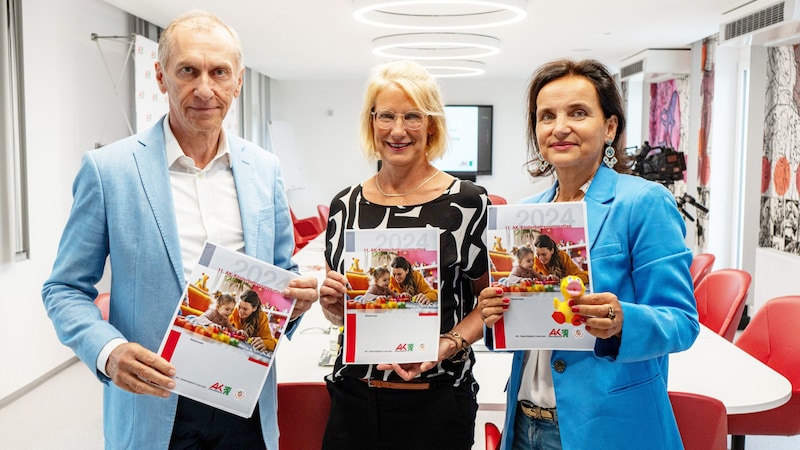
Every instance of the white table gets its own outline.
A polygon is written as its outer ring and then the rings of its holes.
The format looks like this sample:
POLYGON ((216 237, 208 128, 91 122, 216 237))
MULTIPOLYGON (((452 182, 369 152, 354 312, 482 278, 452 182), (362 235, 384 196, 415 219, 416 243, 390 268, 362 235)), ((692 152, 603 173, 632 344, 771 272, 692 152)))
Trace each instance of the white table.
POLYGON ((728 414, 739 414, 757 412, 767 410, 780 406, 788 401, 791 395, 791 384, 786 378, 701 324, 701 332, 694 344, 689 350, 671 355, 668 388, 672 391, 695 393, 719 399, 725 405, 728 414))
MULTIPOLYGON (((791 384, 787 379, 702 325, 699 337, 690 349, 670 356, 669 390, 700 394, 720 399, 730 415, 762 411, 777 407, 789 400, 791 393, 791 384)), ((320 381, 331 371, 331 366, 318 366, 320 354, 331 345, 330 324, 324 317, 319 306, 315 305, 304 317, 291 340, 282 341, 278 349, 276 359, 276 369, 279 382, 320 381)), ((490 411, 501 411, 505 409, 505 395, 504 390, 511 366, 511 354, 482 351, 477 351, 474 374, 480 386, 478 397, 480 409, 490 411)), ((324 279, 323 235, 311 242, 294 257, 304 274, 324 279)), ((476 350, 480 350, 482 345, 477 343, 476 350)))

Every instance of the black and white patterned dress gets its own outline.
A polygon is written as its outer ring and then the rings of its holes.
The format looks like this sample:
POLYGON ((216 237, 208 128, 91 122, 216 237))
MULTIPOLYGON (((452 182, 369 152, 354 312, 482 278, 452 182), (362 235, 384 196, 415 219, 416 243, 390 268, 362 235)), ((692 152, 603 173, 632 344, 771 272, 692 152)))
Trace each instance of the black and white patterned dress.
MULTIPOLYGON (((471 182, 457 179, 437 198, 421 205, 403 206, 385 206, 370 202, 363 197, 361 185, 352 186, 337 194, 331 202, 326 237, 325 259, 328 265, 341 273, 345 273, 345 262, 343 258, 344 229, 408 228, 434 227, 440 229, 440 276, 439 297, 441 312, 440 333, 446 333, 471 312, 476 304, 471 281, 484 275, 488 269, 488 253, 484 238, 487 223, 486 208, 488 204, 487 190, 471 182)), ((472 375, 472 367, 475 360, 472 351, 466 361, 457 363, 447 360, 440 362, 436 368, 422 374, 420 378, 432 381, 452 382, 454 386, 467 386, 477 394, 477 386, 472 375)), ((391 381, 403 381, 394 371, 379 371, 372 365, 343 365, 341 350, 332 373, 328 378, 334 382, 344 377, 380 379, 391 381)))

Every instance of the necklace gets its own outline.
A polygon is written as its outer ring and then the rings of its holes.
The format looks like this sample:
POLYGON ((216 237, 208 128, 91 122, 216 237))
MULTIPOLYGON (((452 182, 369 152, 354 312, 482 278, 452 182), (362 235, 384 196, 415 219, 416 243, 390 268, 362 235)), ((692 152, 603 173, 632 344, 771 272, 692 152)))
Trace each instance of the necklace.
POLYGON ((415 192, 421 188, 427 183, 439 174, 441 171, 437 169, 436 172, 424 180, 417 186, 411 190, 404 193, 396 193, 390 194, 385 192, 381 187, 378 181, 378 175, 375 176, 375 183, 377 188, 380 193, 386 197, 402 197, 415 192))

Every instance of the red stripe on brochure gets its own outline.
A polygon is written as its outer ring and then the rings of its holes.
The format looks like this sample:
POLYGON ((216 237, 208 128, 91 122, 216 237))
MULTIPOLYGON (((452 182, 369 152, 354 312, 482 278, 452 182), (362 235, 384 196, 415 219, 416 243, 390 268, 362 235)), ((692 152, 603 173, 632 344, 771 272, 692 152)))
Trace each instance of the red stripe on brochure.
POLYGON ((260 360, 252 357, 248 357, 248 361, 252 362, 268 367, 269 365, 269 363, 265 361, 260 360))
POLYGON ((355 337, 356 333, 356 313, 348 313, 346 316, 346 323, 345 327, 346 333, 346 337, 345 341, 346 343, 344 359, 345 357, 345 363, 354 363, 355 359, 356 341, 355 337))
POLYGON ((495 324, 493 328, 494 330, 494 349, 506 349, 506 343, 504 327, 504 321, 501 317, 495 324))
POLYGON ((174 330, 170 330, 165 346, 161 355, 165 360, 170 361, 173 355, 177 345, 182 333, 180 331, 174 330))

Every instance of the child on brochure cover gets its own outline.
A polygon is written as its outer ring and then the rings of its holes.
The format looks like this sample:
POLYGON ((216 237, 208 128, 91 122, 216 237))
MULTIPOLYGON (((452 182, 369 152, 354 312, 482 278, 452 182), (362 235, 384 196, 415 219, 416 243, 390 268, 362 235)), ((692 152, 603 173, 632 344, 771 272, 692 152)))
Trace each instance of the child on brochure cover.
POLYGON ((225 329, 231 330, 235 329, 230 322, 229 317, 233 311, 236 304, 236 299, 230 294, 218 291, 214 293, 215 303, 211 305, 207 311, 197 318, 197 323, 206 326, 215 324, 225 329))
POLYGON ((386 266, 370 268, 369 272, 373 279, 367 292, 363 296, 361 301, 365 302, 373 301, 379 297, 393 297, 396 293, 390 289, 391 272, 386 266))
POLYGON ((515 256, 517 263, 513 268, 506 280, 507 285, 519 284, 523 280, 546 280, 548 277, 538 272, 534 269, 534 265, 536 257, 534 250, 525 244, 521 246, 512 248, 511 254, 515 256))

